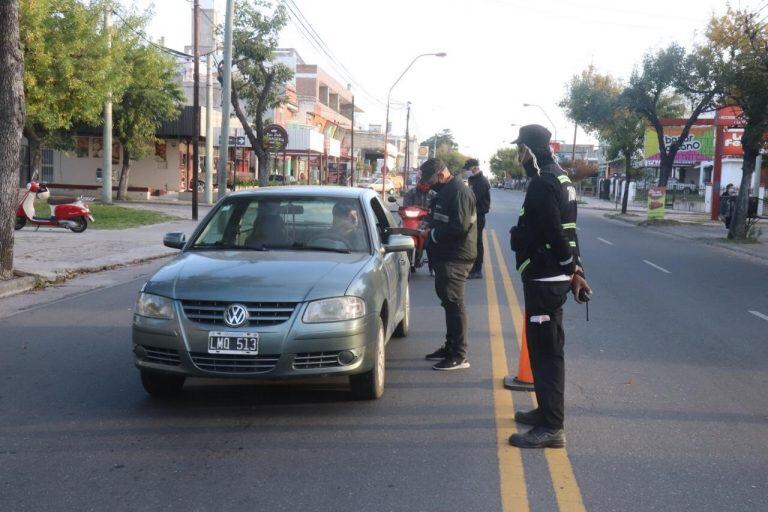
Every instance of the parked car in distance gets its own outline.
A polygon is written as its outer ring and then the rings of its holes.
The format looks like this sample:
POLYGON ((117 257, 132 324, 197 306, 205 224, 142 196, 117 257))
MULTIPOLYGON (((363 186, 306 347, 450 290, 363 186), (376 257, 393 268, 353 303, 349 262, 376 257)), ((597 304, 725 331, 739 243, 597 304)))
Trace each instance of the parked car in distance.
POLYGON ((287 379, 347 376, 354 396, 373 400, 383 395, 385 380, 385 352, 388 339, 408 335, 410 315, 408 252, 414 250, 413 238, 396 233, 396 222, 376 192, 355 187, 265 187, 231 194, 217 204, 187 240, 183 233, 168 233, 164 239, 165 246, 181 249, 181 253, 158 271, 142 287, 134 310, 132 332, 133 350, 143 386, 150 395, 168 395, 180 392, 187 377, 255 379, 287 379))
POLYGON ((669 178, 667 184, 667 190, 674 190, 678 192, 682 192, 684 194, 697 194, 699 189, 698 185, 694 183, 688 183, 682 182, 675 178, 669 178))
POLYGON ((283 176, 282 174, 271 174, 268 178, 268 183, 271 185, 288 185, 297 183, 297 179, 290 175, 283 176))
POLYGON ((387 179, 385 182, 380 178, 368 184, 365 187, 380 193, 384 190, 390 195, 393 195, 395 192, 395 184, 391 179, 387 179))

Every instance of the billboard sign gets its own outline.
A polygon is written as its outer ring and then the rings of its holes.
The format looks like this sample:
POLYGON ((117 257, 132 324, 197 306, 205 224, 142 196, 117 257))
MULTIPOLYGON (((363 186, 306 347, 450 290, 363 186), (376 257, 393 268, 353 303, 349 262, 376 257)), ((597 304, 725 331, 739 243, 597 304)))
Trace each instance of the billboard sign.
MULTIPOLYGON (((675 157, 674 166, 694 165, 704 161, 712 160, 714 156, 714 126, 694 126, 690 130, 688 135, 681 145, 675 157)), ((660 156, 658 136, 654 128, 650 127, 645 131, 644 150, 646 165, 651 167, 660 165, 660 156)), ((668 150, 672 143, 678 140, 683 131, 683 127, 677 126, 665 127, 664 144, 668 150)))

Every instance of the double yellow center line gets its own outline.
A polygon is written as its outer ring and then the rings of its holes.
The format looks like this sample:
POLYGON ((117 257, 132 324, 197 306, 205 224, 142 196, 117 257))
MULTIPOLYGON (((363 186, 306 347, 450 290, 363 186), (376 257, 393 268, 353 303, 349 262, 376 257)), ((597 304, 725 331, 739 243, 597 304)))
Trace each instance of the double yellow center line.
MULTIPOLYGON (((509 374, 501 318, 501 312, 494 277, 494 268, 491 263, 491 250, 486 250, 484 263, 492 360, 493 393, 497 435, 497 451, 499 468, 502 509, 505 512, 530 510, 521 451, 507 444, 509 436, 517 431, 514 421, 514 406, 512 393, 503 387, 503 378, 509 374)), ((566 449, 543 449, 548 466, 559 510, 566 512, 578 512, 586 510, 566 449)), ((490 230, 495 255, 507 301, 510 316, 513 320, 518 347, 522 338, 523 321, 522 314, 503 254, 495 231, 490 230)), ((489 248, 487 232, 484 236, 484 246, 489 248)), ((535 407, 536 401, 534 393, 530 393, 530 397, 535 407)))

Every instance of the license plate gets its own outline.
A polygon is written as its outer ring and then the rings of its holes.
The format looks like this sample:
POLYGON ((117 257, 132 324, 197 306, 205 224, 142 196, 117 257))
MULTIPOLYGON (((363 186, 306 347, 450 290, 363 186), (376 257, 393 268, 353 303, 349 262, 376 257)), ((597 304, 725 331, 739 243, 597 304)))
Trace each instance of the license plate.
POLYGON ((249 354, 253 355, 258 354, 259 337, 259 333, 237 332, 224 332, 210 331, 208 338, 208 353, 217 354, 249 354))

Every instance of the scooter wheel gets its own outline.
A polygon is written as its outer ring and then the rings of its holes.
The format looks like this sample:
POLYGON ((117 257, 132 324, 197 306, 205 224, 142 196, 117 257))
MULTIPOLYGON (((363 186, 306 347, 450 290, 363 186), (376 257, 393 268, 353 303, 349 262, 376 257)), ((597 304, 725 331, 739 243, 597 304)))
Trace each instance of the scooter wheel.
POLYGON ((82 216, 71 220, 76 223, 75 227, 70 228, 72 232, 77 233, 81 233, 85 231, 87 227, 88 223, 86 216, 82 216))
POLYGON ((14 230, 19 230, 23 228, 25 226, 26 222, 26 218, 21 216, 17 216, 15 220, 14 230))

